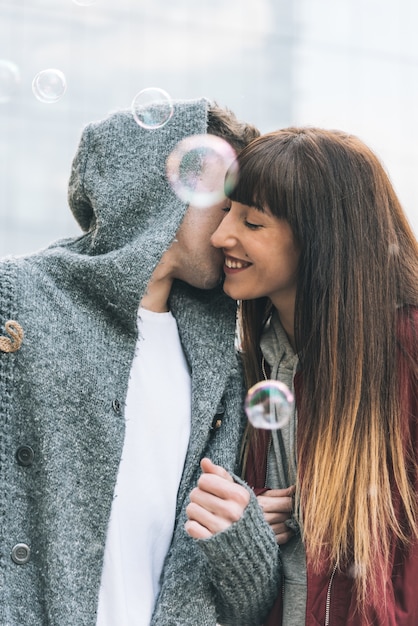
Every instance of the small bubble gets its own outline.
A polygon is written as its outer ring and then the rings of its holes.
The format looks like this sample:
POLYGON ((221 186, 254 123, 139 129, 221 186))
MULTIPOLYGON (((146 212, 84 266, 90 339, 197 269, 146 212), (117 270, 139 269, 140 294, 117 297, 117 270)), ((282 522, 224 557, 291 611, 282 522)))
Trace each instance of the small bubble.
POLYGON ((370 498, 377 498, 378 493, 378 489, 377 485, 370 485, 368 494, 370 498))
POLYGON ((0 103, 5 103, 9 101, 14 97, 20 82, 20 71, 16 64, 8 60, 0 60, 0 103))
POLYGON ((174 110, 174 106, 171 98, 168 93, 162 89, 156 88, 148 88, 139 92, 134 98, 131 105, 132 114, 137 124, 146 129, 155 129, 160 128, 166 124, 172 117, 174 110))
POLYGON ((399 245, 396 243, 393 243, 389 244, 389 255, 396 256, 400 255, 399 254, 399 245))
POLYGON ((294 401, 294 397, 290 390, 284 383, 274 380, 266 380, 258 383, 249 389, 245 402, 245 410, 250 423, 256 428, 266 429, 271 430, 283 428, 288 422, 293 411, 294 401))
POLYGON ((47 69, 38 73, 34 78, 32 84, 32 89, 33 93, 38 100, 43 103, 50 104, 57 102, 65 93, 67 88, 65 75, 60 70, 54 69, 47 69))
POLYGON ((354 579, 358 578, 359 577, 364 577, 366 570, 365 566, 361 563, 356 563, 358 564, 352 564, 349 568, 347 574, 354 579))
POLYGON ((207 208, 222 201, 228 193, 232 190, 236 183, 237 175, 236 153, 230 144, 222 138, 209 134, 188 137, 180 141, 168 157, 166 164, 166 171, 168 180, 177 196, 187 204, 200 208, 207 208))

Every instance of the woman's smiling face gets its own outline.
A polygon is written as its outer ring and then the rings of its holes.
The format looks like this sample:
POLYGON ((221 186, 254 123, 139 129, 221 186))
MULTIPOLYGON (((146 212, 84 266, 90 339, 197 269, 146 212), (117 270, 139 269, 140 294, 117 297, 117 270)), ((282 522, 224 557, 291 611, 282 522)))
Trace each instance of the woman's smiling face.
POLYGON ((222 249, 225 258, 224 267, 225 277, 224 290, 232 299, 245 300, 267 296, 279 311, 288 312, 288 306, 294 307, 296 293, 297 273, 300 252, 288 222, 274 216, 267 208, 263 210, 232 201, 230 207, 221 223, 211 238, 212 245, 222 249))

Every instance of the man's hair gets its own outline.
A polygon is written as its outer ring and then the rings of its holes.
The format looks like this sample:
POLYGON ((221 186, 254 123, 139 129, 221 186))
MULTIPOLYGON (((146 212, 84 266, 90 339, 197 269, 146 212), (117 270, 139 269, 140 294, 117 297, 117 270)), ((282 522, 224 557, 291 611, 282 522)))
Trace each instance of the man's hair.
POLYGON ((254 125, 239 121, 234 113, 227 108, 219 106, 216 102, 209 104, 207 133, 220 137, 230 143, 237 153, 239 152, 254 139, 260 136, 260 131, 254 125))

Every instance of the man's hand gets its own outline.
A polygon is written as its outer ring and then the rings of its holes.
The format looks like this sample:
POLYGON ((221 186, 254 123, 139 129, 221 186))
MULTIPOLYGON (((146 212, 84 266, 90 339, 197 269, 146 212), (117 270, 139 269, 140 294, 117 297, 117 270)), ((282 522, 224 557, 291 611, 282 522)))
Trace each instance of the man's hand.
POLYGON ((195 539, 204 539, 209 538, 215 534, 224 530, 240 519, 250 499, 250 494, 244 487, 235 483, 231 475, 223 468, 212 463, 207 457, 200 462, 203 473, 199 478, 197 487, 193 489, 190 495, 190 502, 186 509, 188 520, 185 525, 186 532, 195 539))
POLYGON ((293 507, 293 501, 292 497, 295 492, 295 486, 284 489, 275 489, 266 491, 261 495, 257 496, 257 500, 263 511, 265 520, 269 523, 276 536, 277 543, 281 545, 287 542, 294 534, 292 530, 286 526, 285 521, 291 518, 293 507))

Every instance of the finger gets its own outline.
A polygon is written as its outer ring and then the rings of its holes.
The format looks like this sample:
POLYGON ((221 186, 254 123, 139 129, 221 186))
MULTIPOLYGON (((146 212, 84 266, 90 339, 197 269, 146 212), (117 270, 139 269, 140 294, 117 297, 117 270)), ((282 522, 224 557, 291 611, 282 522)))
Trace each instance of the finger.
POLYGON ((276 524, 272 524, 271 527, 275 535, 288 534, 289 532, 293 535, 294 534, 292 530, 286 524, 282 523, 278 523, 276 524))
POLYGON ((207 474, 203 473, 198 480, 198 488, 223 500, 230 500, 235 502, 243 509, 248 505, 250 498, 250 493, 246 488, 234 482, 229 482, 219 475, 213 474, 207 474))
POLYGON ((189 535, 190 536, 195 539, 207 539, 211 537, 212 533, 206 528, 194 520, 188 520, 185 524, 184 528, 189 535))
POLYGON ((285 531, 287 532, 276 534, 276 541, 278 545, 283 545, 289 541, 294 535, 294 533, 290 530, 285 531))
POLYGON ((217 475, 222 478, 230 482, 234 482, 232 476, 222 467, 213 463, 209 458, 206 457, 201 460, 201 467, 203 472, 217 475))
POLYGON ((263 492, 264 497, 287 497, 285 496, 292 497, 295 493, 295 489, 296 491, 295 484, 291 486, 283 489, 269 489, 263 492))
POLYGON ((238 502, 233 499, 224 499, 198 488, 192 490, 190 497, 190 501, 198 505, 214 515, 219 517, 226 521, 230 524, 238 520, 242 516, 245 506, 245 501, 238 502))
POLYGON ((194 502, 190 502, 186 508, 187 515, 190 521, 194 521, 196 522, 208 530, 211 536, 228 528, 231 524, 230 522, 221 517, 216 515, 194 502))
POLYGON ((279 523, 283 523, 291 517, 288 513, 264 513, 264 518, 269 525, 277 524, 279 523))
POLYGON ((285 513, 290 514, 293 510, 293 502, 292 498, 288 496, 282 497, 277 497, 267 496, 263 495, 256 496, 259 504, 265 513, 285 513))

